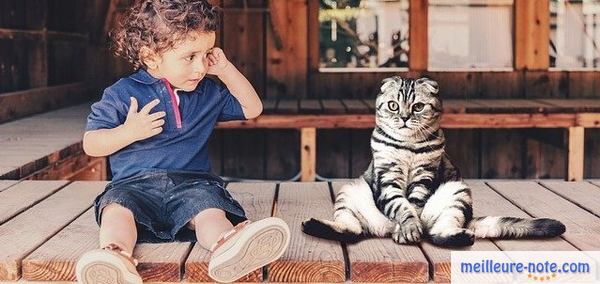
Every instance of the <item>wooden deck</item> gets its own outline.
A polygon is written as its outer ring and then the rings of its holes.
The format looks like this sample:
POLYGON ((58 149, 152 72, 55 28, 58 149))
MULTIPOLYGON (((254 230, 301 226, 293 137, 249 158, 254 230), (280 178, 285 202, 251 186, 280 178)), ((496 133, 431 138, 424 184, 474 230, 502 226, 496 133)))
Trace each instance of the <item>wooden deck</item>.
MULTIPOLYGON (((230 183, 227 188, 245 208, 250 219, 258 219, 273 215, 283 218, 290 226, 293 234, 290 247, 280 260, 246 277, 243 282, 342 282, 348 280, 356 282, 405 282, 412 283, 435 282, 449 282, 450 250, 423 243, 419 245, 397 245, 389 239, 372 239, 349 245, 319 239, 300 233, 300 222, 308 217, 326 218, 332 216, 331 195, 344 183, 337 182, 285 183, 230 183)), ((91 203, 94 197, 103 190, 106 182, 28 181, 5 181, 0 181, 0 280, 33 281, 74 281, 75 262, 82 253, 97 247, 98 228, 94 221, 91 203)), ((479 240, 467 250, 600 250, 600 180, 593 180, 580 182, 513 180, 468 180, 474 192, 475 215, 506 215, 526 217, 549 217, 558 219, 566 224, 567 231, 562 237, 549 240, 479 240)), ((144 244, 137 246, 134 254, 140 261, 139 270, 145 280, 155 282, 208 282, 207 265, 209 258, 207 251, 192 243, 170 243, 166 244, 144 244)))

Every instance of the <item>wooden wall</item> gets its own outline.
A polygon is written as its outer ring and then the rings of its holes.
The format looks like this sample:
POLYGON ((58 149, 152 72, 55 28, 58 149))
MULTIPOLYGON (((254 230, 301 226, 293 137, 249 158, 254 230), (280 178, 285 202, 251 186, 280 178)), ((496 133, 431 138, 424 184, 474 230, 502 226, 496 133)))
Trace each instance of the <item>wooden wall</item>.
MULTIPOLYGON (((223 27, 220 33, 220 42, 229 58, 245 73, 264 98, 282 97, 291 98, 373 98, 380 81, 388 76, 397 75, 413 77, 428 76, 440 82, 442 98, 600 98, 600 72, 584 71, 548 71, 548 1, 515 0, 515 70, 507 72, 427 72, 427 2, 419 0, 411 0, 410 39, 410 71, 397 73, 323 73, 318 71, 318 0, 236 0, 214 0, 224 8, 223 27)), ((523 129, 519 130, 447 130, 448 152, 460 167, 464 175, 471 178, 565 178, 565 134, 563 130, 547 129, 523 129)), ((212 144, 215 171, 226 176, 266 179, 293 177, 299 170, 298 135, 297 131, 255 130, 224 131, 219 129, 212 144)), ((356 177, 363 172, 370 158, 368 142, 371 131, 341 130, 323 130, 318 132, 317 158, 318 162, 317 173, 325 177, 356 177)), ((600 177, 600 135, 599 130, 587 130, 585 171, 586 177, 600 177)))
MULTIPOLYGON (((223 7, 223 23, 218 33, 218 45, 224 49, 228 57, 250 80, 263 98, 374 98, 379 81, 391 75, 416 77, 425 75, 439 81, 442 98, 600 98, 600 72, 548 71, 548 0, 515 0, 515 71, 506 72, 427 72, 427 1, 411 0, 409 71, 398 73, 322 73, 318 71, 318 0, 209 0, 223 7)), ((126 8, 131 0, 1 0, 0 6, 0 122, 74 103, 78 100, 100 98, 100 89, 89 90, 85 87, 95 85, 106 87, 112 80, 131 71, 130 67, 111 56, 106 44, 107 33, 119 20, 119 12, 126 8), (16 102, 27 95, 29 105, 16 102)), ((565 132, 550 129, 536 130, 447 130, 448 151, 468 178, 563 178, 565 174, 565 132)), ((218 130, 210 142, 214 171, 225 176, 261 179, 281 179, 293 177, 299 170, 299 133, 292 130, 218 130)), ((318 132, 318 174, 325 177, 355 177, 362 173, 370 158, 368 143, 370 130, 324 130, 318 132)), ((585 177, 600 177, 600 130, 587 130, 585 177)))

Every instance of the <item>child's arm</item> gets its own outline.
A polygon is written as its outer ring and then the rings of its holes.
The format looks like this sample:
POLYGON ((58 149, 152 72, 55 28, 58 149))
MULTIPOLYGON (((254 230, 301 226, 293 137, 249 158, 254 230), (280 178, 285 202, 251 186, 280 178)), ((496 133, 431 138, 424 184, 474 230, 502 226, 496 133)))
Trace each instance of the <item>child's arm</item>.
POLYGON ((154 107, 159 104, 159 100, 157 99, 147 104, 137 113, 138 105, 137 100, 131 96, 131 102, 125 123, 112 129, 101 129, 85 132, 83 140, 83 150, 87 155, 96 157, 107 156, 116 152, 134 142, 148 138, 158 134, 162 131, 162 126, 165 122, 162 118, 167 114, 163 111, 150 114, 150 110, 154 107))
POLYGON ((224 52, 219 48, 213 48, 208 55, 209 65, 208 73, 211 74, 217 75, 221 81, 225 84, 233 96, 235 96, 241 105, 245 117, 251 119, 259 116, 262 112, 262 103, 257 93, 251 84, 246 78, 225 56, 224 52))

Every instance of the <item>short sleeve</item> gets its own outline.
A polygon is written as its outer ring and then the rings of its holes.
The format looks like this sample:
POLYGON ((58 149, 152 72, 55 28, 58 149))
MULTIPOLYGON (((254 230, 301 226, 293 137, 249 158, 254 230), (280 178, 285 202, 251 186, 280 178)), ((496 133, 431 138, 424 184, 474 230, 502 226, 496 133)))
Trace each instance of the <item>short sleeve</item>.
POLYGON ((247 120, 243 112, 242 107, 238 100, 233 96, 227 88, 219 86, 220 97, 221 103, 222 108, 217 121, 243 120, 247 120))
POLYGON ((91 112, 88 116, 87 120, 86 131, 89 131, 101 129, 112 129, 124 123, 126 118, 127 109, 125 103, 119 100, 115 94, 107 90, 106 89, 101 99, 101 100, 91 105, 91 112))

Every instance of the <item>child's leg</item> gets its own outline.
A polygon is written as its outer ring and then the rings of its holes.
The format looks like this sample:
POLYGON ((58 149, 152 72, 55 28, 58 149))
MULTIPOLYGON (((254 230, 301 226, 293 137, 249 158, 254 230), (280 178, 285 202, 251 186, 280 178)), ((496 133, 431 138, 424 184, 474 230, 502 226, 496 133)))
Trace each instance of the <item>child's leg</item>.
POLYGON ((87 284, 94 283, 142 283, 142 279, 136 269, 137 262, 132 256, 133 249, 135 245, 137 237, 136 226, 132 212, 124 207, 115 203, 106 206, 102 211, 100 233, 100 249, 93 250, 86 253, 78 260, 76 267, 76 276, 79 283, 87 284))
POLYGON ((115 244, 128 253, 132 254, 137 238, 137 234, 135 222, 132 212, 128 209, 116 203, 113 203, 106 206, 102 211, 100 232, 99 236, 100 242, 100 247, 103 248, 110 244, 115 244))
POLYGON ((199 212, 188 224, 188 226, 195 231, 198 242, 201 246, 208 250, 219 240, 222 235, 232 230, 234 225, 226 218, 226 212, 217 208, 210 208, 199 212))
POLYGON ((211 251, 211 259, 208 266, 208 273, 211 278, 219 282, 232 282, 255 270, 276 260, 283 254, 289 243, 290 235, 288 226, 282 219, 271 217, 251 222, 247 221, 239 224, 234 227, 226 218, 224 211, 218 209, 199 213, 193 220, 194 226, 199 243, 205 248, 211 251))

